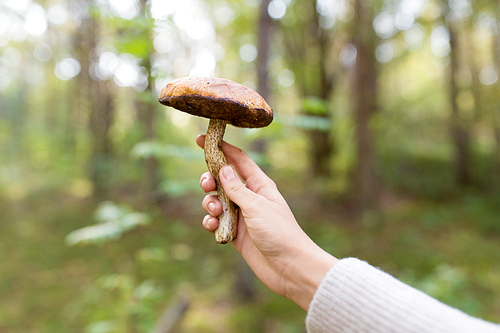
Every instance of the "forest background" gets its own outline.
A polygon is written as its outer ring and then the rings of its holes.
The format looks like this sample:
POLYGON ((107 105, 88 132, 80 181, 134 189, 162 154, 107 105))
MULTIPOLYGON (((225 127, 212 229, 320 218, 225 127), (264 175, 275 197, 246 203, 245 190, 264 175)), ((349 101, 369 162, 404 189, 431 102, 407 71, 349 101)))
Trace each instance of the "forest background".
POLYGON ((29 332, 304 332, 305 312, 286 299, 273 294, 258 282, 230 245, 221 246, 201 227, 203 194, 197 182, 206 169, 202 152, 193 140, 206 130, 207 121, 160 105, 157 101, 159 90, 172 79, 189 75, 225 77, 258 90, 276 112, 274 122, 265 129, 228 129, 225 139, 247 151, 278 184, 303 228, 321 246, 337 257, 354 256, 364 259, 438 299, 475 316, 500 323, 500 2, 492 0, 245 0, 70 0, 1 0, 0 13, 0 333, 29 332))

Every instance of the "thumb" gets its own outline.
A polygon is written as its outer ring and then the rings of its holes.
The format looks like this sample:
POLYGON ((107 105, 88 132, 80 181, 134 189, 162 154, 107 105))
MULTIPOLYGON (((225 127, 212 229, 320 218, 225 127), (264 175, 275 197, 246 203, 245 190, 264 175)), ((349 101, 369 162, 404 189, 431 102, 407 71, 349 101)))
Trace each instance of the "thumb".
POLYGON ((226 165, 221 168, 220 175, 220 181, 223 188, 229 198, 230 199, 239 206, 243 208, 254 199, 257 194, 253 192, 245 186, 234 170, 230 165, 226 165))

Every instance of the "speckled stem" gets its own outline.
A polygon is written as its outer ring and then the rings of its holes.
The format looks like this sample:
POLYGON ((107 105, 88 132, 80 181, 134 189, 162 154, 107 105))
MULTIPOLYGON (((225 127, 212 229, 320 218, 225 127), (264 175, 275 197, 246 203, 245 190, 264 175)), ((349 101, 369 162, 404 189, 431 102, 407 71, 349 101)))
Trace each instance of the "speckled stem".
POLYGON ((223 212, 218 216, 219 226, 215 233, 217 243, 224 244, 232 241, 236 238, 237 234, 238 207, 228 198, 221 185, 219 175, 220 170, 227 162, 222 149, 223 135, 224 135, 227 122, 223 120, 211 119, 207 130, 205 141, 205 159, 209 170, 215 180, 217 188, 218 198, 223 207, 223 212))

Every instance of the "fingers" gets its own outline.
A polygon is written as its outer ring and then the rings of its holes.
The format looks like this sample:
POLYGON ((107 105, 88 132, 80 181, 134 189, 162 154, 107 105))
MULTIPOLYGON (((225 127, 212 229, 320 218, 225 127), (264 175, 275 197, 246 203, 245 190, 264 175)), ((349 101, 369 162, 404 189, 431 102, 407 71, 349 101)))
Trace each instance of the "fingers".
POLYGON ((202 222, 203 226, 207 231, 211 232, 215 232, 218 226, 218 220, 217 218, 210 215, 206 215, 203 220, 202 222))
POLYGON ((227 165, 221 169, 220 174, 220 180, 225 192, 230 199, 239 206, 244 209, 250 205, 254 205, 260 200, 261 196, 255 193, 244 184, 238 176, 235 171, 231 166, 227 165))
MULTIPOLYGON (((247 186, 253 191, 257 192, 259 189, 270 186, 275 187, 274 184, 270 179, 250 157, 242 150, 224 141, 223 144, 223 150, 229 164, 233 165, 242 178, 247 182, 247 186)), ((205 137, 204 135, 200 135, 195 139, 198 145, 203 148, 205 137)))
POLYGON ((202 222, 203 227, 210 232, 214 232, 218 227, 218 218, 215 216, 219 216, 222 213, 223 209, 222 205, 217 198, 217 195, 213 194, 212 195, 208 195, 203 199, 202 206, 209 215, 205 216, 202 222))
POLYGON ((212 216, 217 216, 221 214, 223 210, 222 204, 220 202, 217 198, 217 195, 213 194, 211 195, 206 195, 202 202, 202 206, 205 211, 212 216))
POLYGON ((200 178, 200 186, 206 194, 207 193, 208 193, 216 190, 216 184, 214 179, 210 173, 211 172, 205 172, 200 178))

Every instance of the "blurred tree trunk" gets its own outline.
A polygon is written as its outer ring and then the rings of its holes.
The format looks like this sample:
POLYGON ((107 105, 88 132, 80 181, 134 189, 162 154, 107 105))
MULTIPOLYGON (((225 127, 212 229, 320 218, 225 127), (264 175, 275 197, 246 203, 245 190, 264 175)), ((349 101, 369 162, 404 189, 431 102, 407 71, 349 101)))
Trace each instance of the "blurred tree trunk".
POLYGON ((257 77, 258 81, 257 88, 258 93, 267 101, 270 96, 270 90, 268 76, 268 66, 270 50, 270 41, 273 25, 273 21, 268 13, 268 7, 271 1, 272 0, 262 0, 260 7, 260 15, 258 27, 258 43, 257 50, 258 48, 257 67, 257 77))
MULTIPOLYGON (((52 133, 57 133, 59 125, 57 118, 60 112, 60 107, 62 103, 64 108, 66 107, 71 108, 73 104, 69 103, 74 93, 74 89, 65 89, 62 91, 59 89, 57 80, 51 72, 50 74, 46 76, 45 84, 50 87, 55 87, 49 91, 45 97, 45 103, 44 107, 45 111, 44 124, 44 128, 47 132, 52 133), (67 105, 63 105, 67 103, 67 105), (60 95, 65 94, 62 96, 60 95)), ((47 63, 47 70, 55 68, 56 64, 54 60, 50 59, 47 63)), ((66 85, 71 85, 71 82, 66 82, 66 85)))
POLYGON ((494 162, 494 167, 496 178, 496 185, 500 187, 500 121, 498 113, 500 113, 500 110, 497 106, 496 110, 497 112, 495 124, 494 133, 496 144, 496 149, 495 149, 493 158, 494 162))
MULTIPOLYGON (((112 143, 110 137, 110 129, 113 119, 113 102, 109 86, 107 81, 100 80, 89 78, 88 83, 88 88, 91 108, 90 113, 89 126, 91 137, 90 175, 94 188, 94 197, 100 200, 105 199, 108 195, 109 186, 108 185, 111 173, 112 151, 112 143)), ((98 43, 100 28, 99 22, 91 16, 89 16, 89 26, 87 31, 89 39, 87 57, 89 57, 91 52, 95 51, 98 43)), ((80 27, 84 29, 84 24, 80 27)), ((83 75, 89 75, 88 72, 83 75)))
MULTIPOLYGON (((64 143, 68 151, 75 152, 77 142, 75 132, 75 128, 72 123, 72 115, 74 111, 78 106, 75 105, 75 95, 76 97, 75 90, 79 89, 75 84, 75 82, 71 82, 72 88, 65 90, 64 101, 64 107, 67 112, 63 112, 62 127, 63 127, 64 143)), ((57 104, 58 98, 59 97, 52 92, 48 100, 48 110, 53 110, 58 108, 53 106, 57 104)), ((59 103, 60 105, 60 98, 59 103)))
POLYGON ((376 158, 373 135, 370 122, 377 109, 377 74, 375 52, 377 38, 372 28, 373 16, 373 6, 363 0, 356 0, 354 5, 355 11, 354 22, 353 43, 357 51, 357 57, 352 85, 352 102, 356 127, 355 131, 357 152, 357 164, 353 174, 354 180, 356 204, 360 214, 366 211, 377 208, 380 189, 379 181, 375 171, 376 158))
MULTIPOLYGON (((156 127, 157 119, 156 108, 157 100, 157 96, 153 96, 155 92, 154 80, 151 74, 152 70, 151 60, 151 56, 153 52, 153 48, 151 47, 147 55, 141 60, 141 65, 144 66, 148 74, 148 87, 144 94, 146 94, 146 98, 140 99, 135 102, 136 109, 139 119, 140 124, 144 129, 144 137, 146 141, 153 141, 157 139, 157 131, 156 127)), ((148 157, 143 163, 144 177, 141 192, 145 194, 146 203, 151 201, 151 196, 155 191, 157 189, 160 182, 159 163, 157 157, 148 157)), ((148 20, 147 9, 147 0, 141 0, 141 11, 143 19, 148 20)), ((152 40, 151 31, 145 31, 143 38, 147 40, 149 45, 153 45, 152 40)))
MULTIPOLYGON (((331 141, 331 135, 330 131, 320 130, 308 130, 308 134, 310 138, 310 156, 312 164, 311 165, 313 176, 319 178, 327 178, 331 176, 330 163, 331 158, 333 153, 333 145, 331 141)), ((331 118, 326 115, 322 116, 317 116, 323 118, 327 121, 331 118)))
POLYGON ((76 83, 69 92, 73 97, 71 101, 68 105, 68 126, 70 129, 71 133, 68 144, 71 148, 76 146, 76 132, 85 126, 81 123, 84 118, 90 114, 91 107, 90 94, 90 59, 89 60, 90 44, 88 30, 90 26, 90 18, 84 17, 79 28, 72 37, 73 49, 75 53, 79 58, 81 67, 80 73, 76 78, 76 83))
MULTIPOLYGON (((258 43, 257 47, 258 51, 257 64, 257 91, 269 104, 270 90, 268 76, 268 67, 270 48, 270 41, 273 25, 273 21, 268 13, 268 7, 271 0, 262 0, 260 7, 260 14, 258 26, 258 43)), ((251 146, 253 151, 263 154, 265 153, 267 144, 265 139, 261 138, 254 141, 251 146)))
MULTIPOLYGON (((470 173, 470 159, 469 134, 465 124, 461 119, 460 112, 457 102, 458 90, 457 76, 459 65, 458 29, 453 22, 446 20, 450 37, 450 51, 449 82, 449 95, 451 110, 450 124, 452 137, 455 145, 455 158, 457 183, 462 186, 466 186, 470 184, 471 180, 470 173)), ((445 12, 449 12, 448 8, 445 12)))
POLYGON ((10 107, 6 108, 8 114, 12 125, 12 132, 15 139, 15 145, 21 144, 24 133, 26 129, 27 120, 29 115, 29 106, 27 102, 29 94, 29 90, 27 85, 20 85, 14 92, 14 96, 10 101, 20 101, 19 103, 11 102, 11 105, 17 106, 14 108, 10 107))
MULTIPOLYGON (((136 110, 140 123, 144 129, 144 139, 151 142, 156 140, 157 136, 156 123, 157 119, 156 114, 156 107, 150 102, 142 100, 137 100, 135 103, 136 110)), ((144 175, 141 187, 141 193, 143 193, 145 197, 146 203, 151 201, 152 197, 151 196, 155 191, 160 183, 159 164, 157 157, 148 157, 143 162, 143 170, 144 175)), ((143 62, 149 73, 151 68, 148 60, 149 66, 143 62)), ((147 91, 145 94, 152 95, 151 91, 147 91)), ((152 81, 150 84, 154 84, 152 81)))
MULTIPOLYGON (((498 97, 494 101, 492 107, 492 119, 493 129, 496 145, 493 155, 494 173, 496 176, 495 184, 498 188, 500 185, 500 107, 498 103, 498 97)), ((500 68, 500 34, 495 34, 497 35, 493 35, 493 44, 492 48, 493 54, 493 60, 495 65, 498 71, 500 68)), ((500 92, 500 83, 498 80, 495 85, 496 92, 496 96, 499 96, 500 92)), ((500 3, 497 2, 497 16, 500 16, 500 3)))
MULTIPOLYGON (((326 124, 330 122, 332 116, 329 109, 330 99, 335 87, 336 68, 333 60, 332 51, 337 35, 322 27, 319 23, 320 17, 316 1, 297 2, 296 11, 300 12, 300 21, 292 27, 287 27, 284 31, 286 53, 285 58, 290 68, 295 72, 296 84, 303 102, 301 113, 307 116, 322 118, 326 124), (315 99, 322 107, 309 109, 303 101, 315 99)), ((334 150, 330 129, 305 128, 309 141, 309 158, 312 177, 326 178, 331 176, 330 163, 334 150)))
MULTIPOLYGON (((497 113, 496 117, 496 121, 494 130, 494 134, 496 143, 496 148, 494 151, 493 157, 494 171, 494 177, 495 187, 498 189, 500 186, 500 121, 500 117, 497 113)), ((496 110, 499 114, 500 113, 500 109, 497 108, 496 110)))
POLYGON ((90 129, 92 137, 91 175, 91 177, 94 187, 94 196, 100 200, 106 199, 108 195, 109 186, 109 179, 111 172, 112 155, 113 153, 111 140, 109 136, 110 132, 110 128, 113 120, 113 102, 107 81, 99 81, 91 80, 91 93, 92 107, 90 119, 90 129))
MULTIPOLYGON (((327 33, 319 24, 320 17, 316 8, 315 20, 312 23, 312 27, 317 33, 317 38, 320 58, 319 63, 320 70, 319 77, 319 90, 316 95, 320 100, 325 102, 325 114, 313 114, 316 116, 324 118, 328 122, 331 118, 326 101, 329 100, 334 88, 334 79, 333 75, 329 74, 328 65, 329 46, 327 33)), ((330 130, 322 130, 312 129, 308 131, 311 143, 310 149, 313 177, 325 177, 327 178, 331 176, 330 162, 334 149, 330 130)), ((306 110, 305 114, 309 114, 306 110)))
POLYGON ((476 54, 476 45, 474 36, 473 26, 470 21, 467 26, 466 37, 466 49, 468 53, 468 63, 471 75, 471 84, 470 88, 473 96, 474 102, 474 121, 478 121, 484 118, 484 114, 482 102, 481 89, 480 90, 481 85, 479 79, 479 73, 477 63, 476 54))
MULTIPOLYGON (((450 62, 448 78, 449 78, 449 97, 451 109, 451 113, 450 122, 451 132, 455 147, 455 158, 457 183, 462 186, 470 185, 471 181, 470 171, 470 151, 469 134, 465 124, 460 115, 460 111, 457 102, 458 92, 459 90, 457 80, 457 76, 459 65, 458 29, 452 21, 450 24, 449 20, 446 20, 450 37, 449 45, 450 43, 450 62)), ((449 9, 444 11, 449 12, 449 9)))

